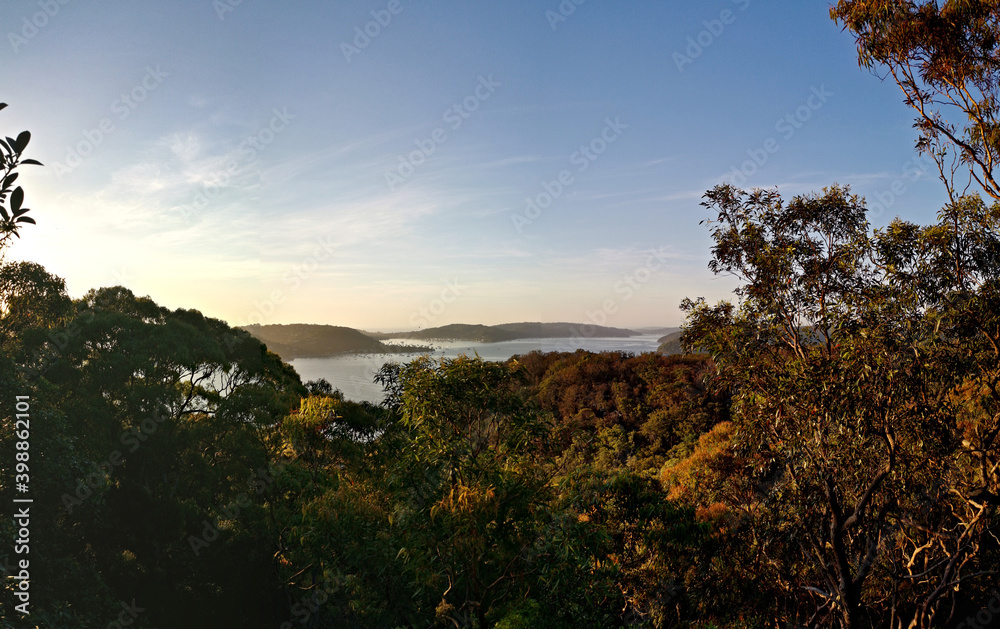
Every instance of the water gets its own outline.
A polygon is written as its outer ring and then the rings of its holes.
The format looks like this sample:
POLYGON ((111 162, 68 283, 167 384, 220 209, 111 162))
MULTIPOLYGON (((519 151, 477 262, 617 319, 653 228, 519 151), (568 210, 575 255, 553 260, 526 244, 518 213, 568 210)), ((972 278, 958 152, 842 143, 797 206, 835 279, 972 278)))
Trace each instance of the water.
MULTIPOLYGON (((431 345, 436 350, 428 355, 434 358, 454 358, 462 354, 479 357, 492 361, 504 361, 517 354, 525 354, 536 350, 544 352, 571 352, 581 349, 594 352, 611 351, 626 351, 635 353, 652 352, 658 348, 658 335, 643 335, 626 338, 574 338, 528 339, 491 343, 482 343, 463 341, 427 341, 408 339, 392 339, 386 344, 419 345, 431 345)), ((381 387, 373 382, 374 375, 385 362, 405 362, 416 358, 420 354, 350 354, 324 358, 298 358, 289 362, 305 381, 326 378, 333 387, 341 390, 349 400, 379 402, 384 398, 381 387)))

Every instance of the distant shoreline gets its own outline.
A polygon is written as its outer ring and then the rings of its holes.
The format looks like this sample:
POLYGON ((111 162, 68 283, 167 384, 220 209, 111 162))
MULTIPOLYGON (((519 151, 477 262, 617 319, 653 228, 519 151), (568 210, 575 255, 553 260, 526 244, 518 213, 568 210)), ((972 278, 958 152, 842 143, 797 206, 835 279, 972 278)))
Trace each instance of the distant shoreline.
POLYGON ((514 341, 565 339, 592 339, 597 338, 626 339, 645 335, 633 330, 585 324, 528 322, 491 326, 472 324, 454 324, 424 330, 390 333, 367 332, 347 327, 317 324, 288 324, 252 325, 242 328, 263 343, 272 351, 287 361, 302 358, 329 358, 338 356, 371 354, 388 356, 406 354, 435 353, 439 348, 422 345, 396 345, 388 341, 398 340, 402 341, 493 344, 514 341))
POLYGON ((286 361, 304 358, 328 358, 342 356, 375 354, 389 356, 400 354, 419 354, 437 351, 433 347, 425 346, 398 345, 400 346, 389 345, 385 346, 391 349, 386 350, 380 349, 356 349, 344 350, 333 353, 282 353, 272 349, 282 357, 286 361))

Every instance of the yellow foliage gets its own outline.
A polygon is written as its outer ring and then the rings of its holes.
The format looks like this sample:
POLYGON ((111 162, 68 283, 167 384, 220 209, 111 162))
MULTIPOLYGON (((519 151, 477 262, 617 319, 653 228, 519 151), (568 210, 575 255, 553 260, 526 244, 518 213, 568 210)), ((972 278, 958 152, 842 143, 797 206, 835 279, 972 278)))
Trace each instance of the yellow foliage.
POLYGON ((704 522, 716 522, 722 519, 729 514, 729 508, 721 502, 716 502, 704 507, 697 507, 695 513, 697 520, 704 522))
POLYGON ((724 478, 726 471, 731 469, 735 459, 732 453, 731 444, 735 429, 731 422, 720 422, 708 432, 702 435, 692 454, 687 458, 679 462, 666 464, 661 471, 661 481, 670 501, 705 503, 701 490, 707 486, 715 485, 724 478))
POLYGON ((463 485, 457 485, 451 489, 448 495, 443 498, 431 508, 431 516, 434 517, 442 511, 452 514, 461 514, 466 515, 478 512, 496 509, 496 497, 495 488, 490 485, 483 487, 471 487, 463 485))
POLYGON ((299 410, 295 414, 300 422, 308 426, 321 426, 337 417, 336 409, 339 401, 333 398, 325 397, 315 397, 302 398, 299 410))
POLYGON ((948 396, 949 402, 958 408, 957 426, 965 439, 973 440, 983 432, 988 432, 994 428, 993 414, 986 407, 992 400, 989 388, 983 383, 970 380, 952 390, 948 396))

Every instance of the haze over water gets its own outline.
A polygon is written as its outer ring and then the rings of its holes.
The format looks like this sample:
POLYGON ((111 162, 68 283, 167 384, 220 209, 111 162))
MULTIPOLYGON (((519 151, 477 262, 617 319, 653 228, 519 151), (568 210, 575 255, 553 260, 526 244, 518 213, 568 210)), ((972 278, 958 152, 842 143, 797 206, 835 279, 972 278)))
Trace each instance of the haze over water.
MULTIPOLYGON (((436 359, 457 357, 462 354, 469 356, 477 355, 486 360, 495 361, 504 361, 515 355, 526 354, 536 350, 544 352, 571 352, 581 349, 594 352, 611 351, 624 351, 637 353, 654 352, 658 348, 660 335, 642 335, 628 338, 575 338, 525 339, 491 343, 480 343, 465 341, 434 341, 430 343, 435 350, 430 356, 436 359)), ((373 382, 374 375, 385 362, 404 362, 417 358, 419 354, 396 355, 378 354, 347 354, 323 358, 299 358, 289 362, 305 381, 326 378, 333 387, 341 390, 349 400, 379 402, 384 398, 382 388, 373 382)), ((393 339, 385 343, 390 344, 413 345, 426 345, 428 341, 413 339, 393 339)))

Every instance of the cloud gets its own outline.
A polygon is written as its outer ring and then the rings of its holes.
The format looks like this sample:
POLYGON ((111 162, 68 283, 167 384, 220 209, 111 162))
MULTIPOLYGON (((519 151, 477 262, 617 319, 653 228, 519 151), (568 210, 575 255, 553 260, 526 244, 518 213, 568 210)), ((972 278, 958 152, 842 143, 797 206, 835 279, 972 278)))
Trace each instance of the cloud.
POLYGON ((271 184, 276 185, 285 184, 305 174, 314 173, 322 168, 321 176, 329 177, 329 173, 343 173, 346 169, 355 172, 361 167, 375 171, 383 163, 390 163, 392 158, 385 155, 372 155, 373 149, 384 145, 405 132, 394 131, 338 145, 316 150, 296 156, 267 168, 262 172, 262 176, 271 184), (353 159, 347 161, 348 156, 353 159))
POLYGON ((160 140, 167 145, 172 153, 179 159, 186 163, 190 163, 194 161, 201 151, 201 142, 199 137, 194 132, 177 133, 160 140))
POLYGON ((481 169, 500 168, 514 164, 531 163, 537 162, 542 160, 541 155, 525 155, 521 156, 513 156, 479 164, 477 164, 477 168, 481 169))

